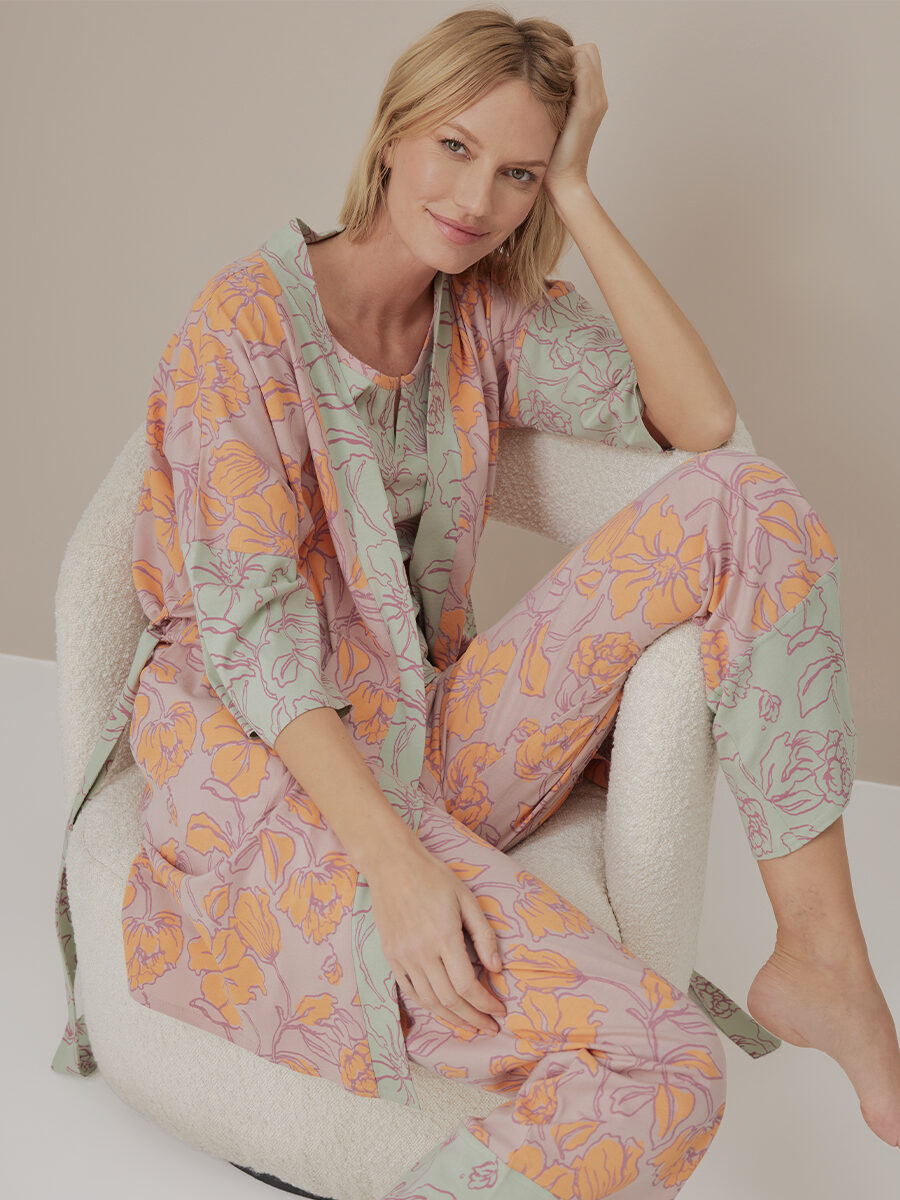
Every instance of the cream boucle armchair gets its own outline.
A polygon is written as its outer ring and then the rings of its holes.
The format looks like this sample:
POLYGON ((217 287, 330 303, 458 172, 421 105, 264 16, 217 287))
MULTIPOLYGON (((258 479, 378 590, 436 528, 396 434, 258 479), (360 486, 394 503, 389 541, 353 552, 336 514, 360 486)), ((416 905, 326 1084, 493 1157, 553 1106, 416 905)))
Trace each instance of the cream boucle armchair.
MULTIPOLYGON (((467 1114, 485 1115, 505 1097, 411 1066, 422 1110, 353 1095, 329 1080, 297 1074, 204 1031, 135 1003, 128 990, 119 908, 129 868, 140 842, 138 816, 143 780, 131 754, 126 730, 119 743, 102 790, 84 805, 72 830, 67 859, 68 888, 78 956, 76 991, 100 1072, 120 1098, 180 1138, 263 1179, 313 1196, 350 1200, 379 1197, 467 1114)), ((717 762, 699 652, 700 627, 686 623, 664 633, 646 649, 627 677, 617 717, 608 791, 582 780, 553 817, 508 853, 570 899, 594 921, 685 992, 690 986, 700 921, 717 762)), ((56 596, 58 684, 66 817, 93 746, 131 665, 136 642, 146 623, 131 578, 132 535, 146 460, 143 422, 123 448, 77 525, 64 554, 56 596)), ((568 547, 578 542, 692 453, 614 449, 594 440, 522 429, 502 429, 496 486, 490 518, 544 534, 568 547)), ((755 451, 741 418, 727 448, 755 451)))

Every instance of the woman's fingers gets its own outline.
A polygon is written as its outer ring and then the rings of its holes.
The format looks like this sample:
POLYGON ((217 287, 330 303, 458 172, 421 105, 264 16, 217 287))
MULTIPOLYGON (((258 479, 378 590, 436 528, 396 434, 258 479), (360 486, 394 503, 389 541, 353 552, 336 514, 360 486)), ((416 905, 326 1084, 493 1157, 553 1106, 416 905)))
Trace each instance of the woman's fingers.
POLYGON ((496 936, 474 893, 464 884, 459 899, 465 926, 482 963, 489 971, 498 971, 502 969, 502 961, 496 936))
MULTIPOLYGON (((478 983, 463 947, 461 952, 471 977, 470 981, 463 980, 460 988, 452 981, 442 959, 437 959, 425 965, 420 974, 413 969, 411 977, 416 989, 428 1008, 452 1024, 472 1027, 477 1031, 497 1033, 500 1025, 476 1005, 484 1002, 485 1008, 497 1006, 495 998, 478 983), (474 1000, 472 1004, 467 996, 474 1000)), ((461 972, 458 965, 454 970, 461 972)))
POLYGON ((481 1033, 481 1030, 443 1006, 435 996, 430 1003, 421 994, 420 989, 433 994, 425 974, 409 968, 419 981, 419 989, 414 987, 408 975, 403 977, 410 981, 402 989, 416 1005, 427 1010, 437 1016, 448 1024, 475 1033, 481 1033))

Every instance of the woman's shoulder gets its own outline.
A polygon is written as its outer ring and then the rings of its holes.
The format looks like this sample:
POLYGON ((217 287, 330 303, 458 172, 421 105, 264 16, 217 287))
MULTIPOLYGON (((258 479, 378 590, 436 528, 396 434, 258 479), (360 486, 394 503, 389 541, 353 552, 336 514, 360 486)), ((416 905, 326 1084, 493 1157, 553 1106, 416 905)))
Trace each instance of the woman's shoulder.
POLYGON ((219 310, 218 320, 224 323, 228 312, 247 314, 240 298, 256 295, 263 306, 269 308, 284 293, 279 274, 288 276, 292 285, 297 286, 308 278, 301 259, 304 240, 304 228, 298 218, 293 218, 263 242, 247 253, 226 263, 210 276, 193 297, 188 314, 189 318, 202 311, 219 310), (272 265, 278 263, 278 270, 272 265))
POLYGON ((250 343, 262 343, 274 347, 282 345, 287 337, 287 324, 283 302, 283 287, 271 265, 263 246, 225 264, 210 277, 194 295, 180 325, 180 334, 202 321, 205 330, 227 342, 230 338, 250 343))
POLYGON ((481 310, 491 326, 504 327, 511 319, 515 324, 523 316, 539 310, 558 298, 575 292, 574 283, 560 278, 545 278, 541 295, 531 298, 523 298, 515 295, 500 282, 488 276, 477 274, 473 266, 466 270, 450 277, 457 299, 458 305, 464 314, 481 310))
POLYGON ((495 356, 508 357, 521 341, 526 331, 532 327, 543 327, 554 322, 553 318, 560 305, 567 306, 579 298, 571 281, 558 278, 545 278, 543 291, 536 299, 522 298, 512 294, 501 282, 478 274, 470 268, 450 278, 456 298, 456 309, 462 321, 481 333, 494 348, 495 356))

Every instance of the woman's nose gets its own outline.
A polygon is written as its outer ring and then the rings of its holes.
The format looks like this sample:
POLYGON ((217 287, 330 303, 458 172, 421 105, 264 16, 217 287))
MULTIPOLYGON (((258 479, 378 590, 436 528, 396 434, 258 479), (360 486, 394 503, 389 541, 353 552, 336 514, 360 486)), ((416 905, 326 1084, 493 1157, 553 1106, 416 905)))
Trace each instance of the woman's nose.
POLYGON ((493 185, 493 174, 472 170, 463 172, 455 191, 454 200, 462 220, 469 221, 473 224, 482 224, 491 210, 491 192, 493 185))

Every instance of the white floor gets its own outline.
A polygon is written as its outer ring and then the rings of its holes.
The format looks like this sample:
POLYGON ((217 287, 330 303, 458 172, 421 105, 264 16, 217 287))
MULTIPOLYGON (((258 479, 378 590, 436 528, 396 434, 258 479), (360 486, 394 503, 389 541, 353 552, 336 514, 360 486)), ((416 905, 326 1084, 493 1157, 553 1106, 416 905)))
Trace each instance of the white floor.
MULTIPOLYGON (((7 819, 11 824, 0 883, 7 935, 0 1017, 6 1040, 3 1096, 0 1105, 0 1190, 16 1200, 54 1196, 154 1200, 272 1198, 283 1194, 178 1140, 125 1105, 97 1073, 85 1079, 57 1076, 49 1067, 66 1020, 63 970, 55 936, 53 912, 64 822, 71 799, 63 795, 57 729, 55 663, 0 655, 0 702, 7 819)), ((900 1150, 886 1146, 864 1125, 852 1085, 834 1061, 817 1051, 785 1045, 772 1055, 753 1060, 724 1038, 728 1065, 728 1092, 723 1123, 703 1162, 678 1194, 689 1200, 893 1200, 900 1198, 900 1150)), ((757 868, 747 847, 734 801, 721 775, 710 844, 705 913, 696 966, 744 1004, 753 975, 771 951, 775 923, 757 868)), ((845 821, 856 898, 876 974, 900 1025, 900 873, 896 870, 900 837, 900 789, 857 781, 845 821)))

